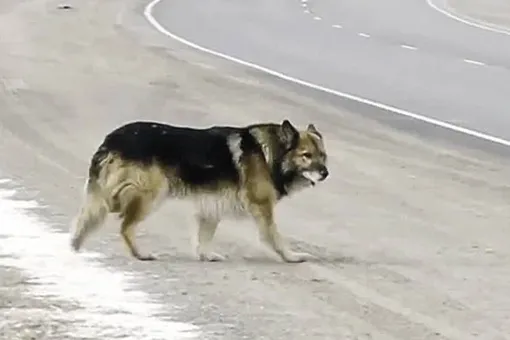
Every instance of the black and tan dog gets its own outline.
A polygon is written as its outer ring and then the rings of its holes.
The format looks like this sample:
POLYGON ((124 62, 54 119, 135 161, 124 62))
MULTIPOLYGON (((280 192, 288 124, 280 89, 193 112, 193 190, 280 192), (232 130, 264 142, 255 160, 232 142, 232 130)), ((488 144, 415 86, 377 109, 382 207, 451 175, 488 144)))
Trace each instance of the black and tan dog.
POLYGON ((121 220, 121 234, 132 255, 140 260, 154 260, 154 256, 140 253, 134 242, 134 228, 166 199, 191 199, 197 210, 198 236, 197 255, 202 261, 220 261, 224 257, 211 251, 210 244, 220 220, 224 217, 236 218, 253 217, 258 227, 261 241, 270 246, 285 262, 302 262, 308 258, 308 254, 293 252, 285 245, 274 221, 274 207, 279 200, 301 189, 314 185, 328 176, 327 159, 323 137, 311 123, 303 132, 298 130, 286 119, 282 124, 256 124, 243 127, 218 126, 202 129, 173 126, 156 122, 139 121, 126 124, 109 133, 92 158, 86 188, 85 200, 75 221, 71 244, 74 250, 78 251, 89 234, 103 223, 109 213, 118 213, 121 220))

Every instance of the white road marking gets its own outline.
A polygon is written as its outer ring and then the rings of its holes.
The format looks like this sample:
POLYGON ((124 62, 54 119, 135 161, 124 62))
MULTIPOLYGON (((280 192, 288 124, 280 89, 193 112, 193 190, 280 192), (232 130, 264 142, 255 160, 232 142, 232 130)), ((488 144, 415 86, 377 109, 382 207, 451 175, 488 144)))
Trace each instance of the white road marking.
POLYGON ((401 47, 405 49, 413 50, 417 50, 417 47, 416 47, 409 45, 402 44, 401 47))
POLYGON ((336 28, 340 29, 343 27, 340 25, 336 24, 331 26, 334 28, 336 28))
POLYGON ((450 18, 470 26, 489 31, 506 35, 510 35, 510 30, 500 27, 496 25, 491 25, 480 23, 476 19, 468 17, 461 17, 460 15, 452 13, 451 8, 450 11, 437 5, 431 0, 427 0, 427 4, 432 8, 437 11, 450 18))
POLYGON ((304 12, 308 14, 310 13, 310 10, 309 9, 305 9, 304 12))
POLYGON ((322 20, 322 18, 317 16, 313 16, 315 17, 312 19, 317 20, 322 20))
MULTIPOLYGON (((113 271, 102 266, 94 260, 100 254, 90 253, 75 254, 70 249, 68 234, 54 232, 33 213, 33 209, 41 207, 34 201, 13 200, 16 190, 0 189, 0 235, 3 239, 0 249, 0 265, 22 269, 34 284, 30 285, 30 294, 46 300, 61 299, 77 304, 82 307, 64 315, 59 313, 58 318, 69 318, 75 336, 82 338, 119 338, 136 340, 141 339, 175 339, 196 338, 199 330, 193 325, 168 321, 156 316, 162 310, 160 305, 150 302, 145 293, 132 289, 130 282, 132 274, 113 271)), ((48 312, 48 318, 56 315, 57 309, 48 312)), ((8 183, 8 180, 1 179, 0 183, 8 183)))
POLYGON ((317 90, 378 108, 387 111, 411 118, 437 126, 502 145, 510 147, 510 141, 478 131, 466 128, 436 119, 402 109, 348 93, 338 91, 293 77, 257 64, 245 61, 226 54, 209 49, 192 42, 172 33, 162 26, 154 17, 152 13, 155 6, 163 0, 153 0, 144 8, 144 16, 155 29, 166 36, 187 46, 208 54, 254 69, 291 82, 317 90))
POLYGON ((464 62, 475 65, 481 66, 485 66, 486 64, 482 62, 477 61, 468 59, 463 59, 464 62))
POLYGON ((302 6, 303 7, 307 7, 308 6, 307 3, 302 3, 301 7, 302 6))
POLYGON ((362 37, 368 38, 371 36, 369 34, 363 33, 358 33, 358 35, 362 37))

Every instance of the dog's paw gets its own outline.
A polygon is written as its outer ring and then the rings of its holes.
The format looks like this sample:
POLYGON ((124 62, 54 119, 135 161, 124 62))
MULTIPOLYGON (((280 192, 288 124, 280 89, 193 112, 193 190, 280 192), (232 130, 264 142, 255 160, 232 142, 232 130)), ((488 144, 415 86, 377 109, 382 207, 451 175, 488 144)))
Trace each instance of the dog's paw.
POLYGON ((70 242, 71 249, 75 252, 78 252, 80 250, 82 241, 77 237, 73 237, 70 242))
POLYGON ((283 258, 284 261, 290 263, 301 263, 310 260, 314 258, 314 256, 308 253, 300 252, 288 252, 283 258))
POLYGON ((223 261, 226 259, 225 256, 222 255, 214 252, 200 252, 198 255, 198 257, 200 261, 211 262, 218 262, 223 261))
POLYGON ((155 255, 151 254, 137 254, 133 255, 139 260, 142 261, 156 261, 157 259, 157 257, 155 255))

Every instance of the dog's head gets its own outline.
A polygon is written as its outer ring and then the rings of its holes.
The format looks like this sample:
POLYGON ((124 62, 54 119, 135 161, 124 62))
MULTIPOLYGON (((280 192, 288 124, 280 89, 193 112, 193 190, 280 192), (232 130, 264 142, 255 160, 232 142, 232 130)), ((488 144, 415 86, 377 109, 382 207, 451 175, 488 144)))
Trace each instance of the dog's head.
POLYGON ((292 186, 296 185, 301 186, 312 186, 319 182, 323 181, 328 177, 329 173, 327 165, 327 155, 323 137, 313 124, 309 124, 305 130, 297 130, 288 120, 284 120, 280 127, 279 135, 285 150, 281 159, 281 170, 284 176, 291 175, 293 183, 288 183, 292 186))

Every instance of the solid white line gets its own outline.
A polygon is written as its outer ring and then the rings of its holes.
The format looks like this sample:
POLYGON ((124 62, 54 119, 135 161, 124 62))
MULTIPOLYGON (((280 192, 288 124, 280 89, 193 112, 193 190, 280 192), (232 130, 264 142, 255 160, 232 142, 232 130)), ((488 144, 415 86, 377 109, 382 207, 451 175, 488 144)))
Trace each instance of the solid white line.
POLYGON ((485 66, 486 64, 482 62, 477 61, 468 59, 463 59, 464 62, 480 66, 485 66))
POLYGON ((434 3, 432 0, 427 0, 427 4, 432 8, 437 11, 450 18, 470 26, 485 30, 507 35, 510 35, 510 30, 497 26, 492 26, 485 24, 479 23, 476 19, 469 17, 464 16, 464 18, 457 14, 455 14, 445 8, 442 8, 434 3))
POLYGON ((510 141, 497 137, 442 121, 398 108, 392 106, 354 95, 334 90, 299 79, 256 64, 245 61, 201 46, 176 35, 170 32, 161 25, 154 17, 152 13, 153 8, 163 0, 153 0, 144 8, 144 15, 151 25, 161 33, 187 46, 208 54, 251 68, 294 83, 327 93, 368 105, 376 107, 380 109, 388 111, 454 131, 510 147, 510 141))
POLYGON ((412 46, 403 44, 404 45, 401 45, 402 48, 412 50, 417 50, 417 47, 412 46))
POLYGON ((334 28, 336 28, 340 29, 343 27, 340 25, 336 24, 331 26, 334 28))
POLYGON ((362 37, 368 38, 371 36, 369 34, 363 33, 358 33, 358 35, 362 37))

